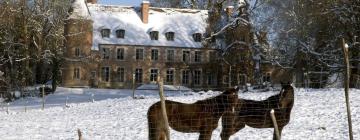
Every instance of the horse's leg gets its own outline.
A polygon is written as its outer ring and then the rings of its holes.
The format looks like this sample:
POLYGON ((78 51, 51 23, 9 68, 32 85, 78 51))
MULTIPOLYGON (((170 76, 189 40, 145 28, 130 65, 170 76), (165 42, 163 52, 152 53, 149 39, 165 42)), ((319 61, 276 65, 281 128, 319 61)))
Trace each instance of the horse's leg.
POLYGON ((212 132, 212 130, 204 130, 200 131, 200 133, 199 140, 211 140, 212 132))
POLYGON ((234 126, 233 127, 231 132, 230 130, 230 134, 229 132, 227 137, 224 137, 226 138, 221 140, 228 140, 230 136, 234 134, 239 131, 245 127, 245 123, 244 123, 240 121, 241 122, 235 122, 234 126))
MULTIPOLYGON (((280 136, 279 140, 281 139, 281 135, 283 127, 279 126, 278 128, 279 132, 279 138, 280 136)), ((277 140, 276 137, 276 132, 274 127, 273 138, 273 140, 277 140)))
POLYGON ((220 135, 222 140, 228 140, 230 136, 235 132, 233 132, 234 126, 234 122, 235 124, 234 120, 235 118, 234 114, 230 113, 225 113, 222 117, 222 130, 220 135))

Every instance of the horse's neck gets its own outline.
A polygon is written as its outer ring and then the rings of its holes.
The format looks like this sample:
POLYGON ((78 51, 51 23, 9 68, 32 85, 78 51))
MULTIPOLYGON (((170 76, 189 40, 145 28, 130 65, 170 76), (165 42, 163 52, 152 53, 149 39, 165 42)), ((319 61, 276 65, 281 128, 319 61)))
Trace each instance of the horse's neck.
POLYGON ((220 102, 221 101, 223 101, 219 98, 222 98, 222 95, 218 95, 218 96, 213 97, 203 100, 201 100, 194 103, 198 105, 199 106, 201 106, 204 110, 214 112, 212 113, 216 113, 223 112, 224 110, 224 108, 219 106, 224 103, 220 102))

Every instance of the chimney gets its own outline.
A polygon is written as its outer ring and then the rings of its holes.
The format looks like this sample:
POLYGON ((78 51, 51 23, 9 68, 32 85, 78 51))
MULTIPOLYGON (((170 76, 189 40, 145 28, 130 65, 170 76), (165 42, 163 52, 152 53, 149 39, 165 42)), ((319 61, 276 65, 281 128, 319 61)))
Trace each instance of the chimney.
POLYGON ((226 13, 229 17, 232 16, 234 8, 234 6, 228 6, 226 9, 226 13))
POLYGON ((141 16, 143 17, 141 17, 144 24, 147 24, 149 19, 149 12, 150 2, 148 1, 143 1, 141 5, 141 16))
POLYGON ((96 4, 97 2, 97 0, 87 0, 87 4, 88 3, 96 4))

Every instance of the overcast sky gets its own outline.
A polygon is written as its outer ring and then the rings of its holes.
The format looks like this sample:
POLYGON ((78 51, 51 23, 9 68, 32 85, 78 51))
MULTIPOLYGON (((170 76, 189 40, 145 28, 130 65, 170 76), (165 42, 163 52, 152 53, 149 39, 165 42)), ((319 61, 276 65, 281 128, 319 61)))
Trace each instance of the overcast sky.
POLYGON ((140 4, 143 0, 98 0, 98 3, 104 4, 115 5, 120 5, 135 6, 139 6, 140 4))

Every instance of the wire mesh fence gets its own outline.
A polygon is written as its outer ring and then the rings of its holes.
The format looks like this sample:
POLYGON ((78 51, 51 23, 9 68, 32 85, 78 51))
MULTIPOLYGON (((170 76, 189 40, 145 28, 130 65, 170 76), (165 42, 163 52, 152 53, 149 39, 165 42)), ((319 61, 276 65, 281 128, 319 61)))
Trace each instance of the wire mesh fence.
MULTIPOLYGON (((223 133, 216 134, 224 136, 224 133, 235 133, 241 131, 238 129, 243 129, 245 125, 250 126, 257 128, 272 128, 274 122, 271 120, 270 113, 271 109, 274 109, 277 122, 280 129, 282 124, 287 124, 289 120, 291 108, 287 107, 281 107, 282 105, 286 105, 290 104, 284 101, 286 100, 279 100, 285 98, 282 93, 285 91, 281 90, 279 93, 277 90, 275 95, 265 99, 257 100, 242 99, 238 97, 238 100, 234 109, 235 115, 227 114, 233 111, 233 107, 226 107, 233 105, 228 103, 227 103, 230 97, 224 98, 216 98, 217 93, 211 97, 199 101, 215 99, 205 103, 205 102, 197 104, 196 106, 208 106, 203 109, 199 109, 199 107, 190 106, 189 104, 193 104, 198 102, 184 104, 184 106, 184 107, 178 110, 168 109, 172 114, 173 118, 171 120, 169 116, 170 127, 175 130, 181 132, 187 133, 188 132, 196 132, 195 129, 197 127, 192 127, 192 124, 199 124, 199 122, 203 122, 201 126, 204 128, 210 127, 214 129, 221 126, 223 133), (207 112, 213 115, 220 115, 220 117, 214 119, 206 116, 207 112), (183 123, 189 125, 189 127, 185 127, 183 126, 176 130, 172 125, 179 126, 183 123), (184 119, 180 118, 183 116, 191 116, 184 119), (230 119, 229 123, 224 118, 230 119), (209 106, 213 106, 212 110, 209 106), (223 112, 221 109, 227 110, 223 112), (212 124, 213 121, 217 123, 212 124), (228 127, 228 130, 224 129, 228 127)), ((214 137, 214 134, 211 134, 209 130, 202 130, 204 134, 198 136, 206 137, 209 132, 211 136, 214 137)), ((119 119, 127 118, 132 119, 133 116, 118 116, 119 119)), ((122 137, 122 135, 114 135, 113 139, 116 139, 116 137, 122 137)), ((182 106, 183 104, 175 104, 174 102, 174 106, 182 106)), ((150 105, 142 107, 147 111, 147 109, 150 105)), ((127 131, 135 131, 135 130, 128 128, 127 127, 127 131)), ((286 98, 290 100, 290 99, 294 100, 294 97, 288 97, 286 98)), ((150 127, 145 129, 153 129, 159 127, 150 127)), ((84 136, 88 135, 86 129, 84 135, 84 136)), ((256 91, 250 94, 257 95, 256 91)), ((139 104, 143 103, 140 101, 135 101, 139 104)), ((139 115, 139 117, 146 117, 145 115, 139 115)), ((149 124, 141 124, 145 127, 149 124)), ((200 99, 197 95, 193 97, 200 99)), ((167 106, 172 103, 166 103, 167 106)), ((241 91, 237 94, 242 94, 241 91)), ((126 136, 131 137, 131 134, 126 136)), ((201 133, 200 131, 196 133, 201 133)), ((66 102, 64 99, 64 103, 66 102)), ((147 121, 147 117, 145 121, 147 121)))

